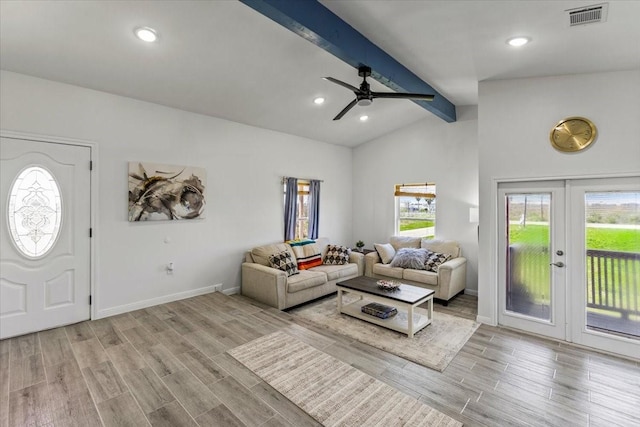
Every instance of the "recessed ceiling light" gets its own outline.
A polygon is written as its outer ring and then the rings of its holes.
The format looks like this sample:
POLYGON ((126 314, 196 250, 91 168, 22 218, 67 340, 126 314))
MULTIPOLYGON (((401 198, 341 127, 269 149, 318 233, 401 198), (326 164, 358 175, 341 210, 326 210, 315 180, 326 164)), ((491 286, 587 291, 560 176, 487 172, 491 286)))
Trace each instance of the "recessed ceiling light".
POLYGON ((360 115, 360 121, 364 122, 368 120, 369 118, 370 117, 366 115, 362 115, 361 117, 360 115))
POLYGON ((325 102, 325 98, 321 97, 318 97, 313 100, 313 101, 315 104, 320 105, 324 103, 325 102))
POLYGON ((154 42, 157 40, 157 34, 155 30, 151 28, 147 27, 139 27, 134 30, 134 33, 139 39, 149 43, 154 42))
POLYGON ((513 37, 508 39, 507 42, 510 46, 516 47, 520 47, 523 46, 531 41, 531 38, 522 36, 516 36, 518 37, 513 37))

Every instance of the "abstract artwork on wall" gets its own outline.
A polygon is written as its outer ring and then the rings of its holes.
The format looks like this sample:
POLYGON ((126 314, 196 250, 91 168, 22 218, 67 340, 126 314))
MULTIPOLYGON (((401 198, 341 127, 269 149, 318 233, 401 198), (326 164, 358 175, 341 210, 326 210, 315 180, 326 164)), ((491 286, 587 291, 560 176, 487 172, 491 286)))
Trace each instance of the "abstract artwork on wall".
POLYGON ((129 221, 170 220, 197 219, 204 218, 205 204, 206 171, 202 168, 182 166, 133 162, 129 162, 128 174, 129 198, 129 221))

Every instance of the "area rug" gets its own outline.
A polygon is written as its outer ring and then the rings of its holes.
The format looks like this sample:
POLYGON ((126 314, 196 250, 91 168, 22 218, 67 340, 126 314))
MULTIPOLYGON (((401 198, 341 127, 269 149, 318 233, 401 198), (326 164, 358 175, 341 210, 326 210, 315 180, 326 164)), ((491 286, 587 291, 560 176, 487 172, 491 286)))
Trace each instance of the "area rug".
POLYGON ((446 415, 341 361, 283 332, 276 332, 227 351, 233 357, 324 426, 462 426, 461 423, 446 415))
MULTIPOLYGON (((442 372, 480 325, 474 321, 434 311, 434 317, 432 323, 414 335, 412 340, 405 335, 337 312, 336 296, 317 301, 289 311, 289 313, 307 320, 313 324, 401 357, 432 369, 442 372)), ((348 302, 351 297, 345 295, 343 300, 348 302)), ((407 316, 399 312, 397 316, 407 316)))

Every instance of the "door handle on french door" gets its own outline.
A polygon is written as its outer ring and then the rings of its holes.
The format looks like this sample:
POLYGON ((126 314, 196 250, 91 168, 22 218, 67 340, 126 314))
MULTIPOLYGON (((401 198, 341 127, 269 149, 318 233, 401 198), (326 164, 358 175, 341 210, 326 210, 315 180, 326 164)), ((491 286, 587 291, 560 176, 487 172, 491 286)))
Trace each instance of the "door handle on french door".
POLYGON ((562 261, 558 261, 560 262, 550 263, 550 265, 553 265, 557 267, 564 267, 565 265, 562 261))

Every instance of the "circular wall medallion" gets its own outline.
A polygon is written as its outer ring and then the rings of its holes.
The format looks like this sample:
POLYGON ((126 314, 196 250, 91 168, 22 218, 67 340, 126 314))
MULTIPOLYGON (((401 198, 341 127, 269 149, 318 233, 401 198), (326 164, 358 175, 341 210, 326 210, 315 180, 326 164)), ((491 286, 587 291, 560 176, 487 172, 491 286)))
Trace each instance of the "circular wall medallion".
POLYGON ((560 121, 552 129, 550 135, 550 142, 555 149, 565 152, 574 152, 582 150, 586 148, 596 139, 597 133, 596 126, 588 119, 581 117, 570 117, 560 121))

